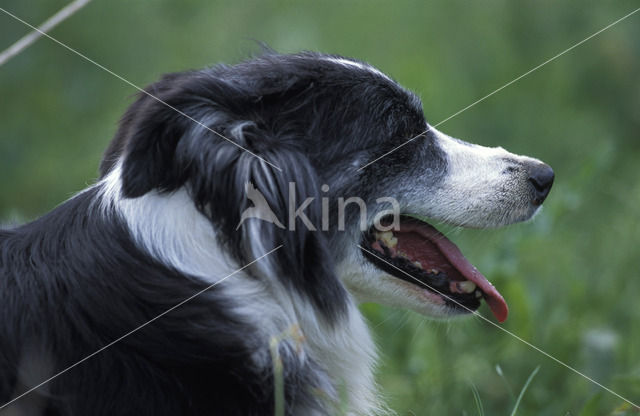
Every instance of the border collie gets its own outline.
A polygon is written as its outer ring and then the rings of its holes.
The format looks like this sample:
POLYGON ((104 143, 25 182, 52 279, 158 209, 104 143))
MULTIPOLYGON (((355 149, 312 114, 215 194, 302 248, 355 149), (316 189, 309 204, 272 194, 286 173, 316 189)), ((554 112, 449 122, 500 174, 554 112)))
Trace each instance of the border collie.
POLYGON ((0 231, 0 405, 2 414, 58 415, 271 415, 277 412, 288 415, 379 414, 388 412, 375 385, 374 374, 376 350, 357 304, 370 301, 410 309, 430 317, 444 317, 474 312, 484 298, 499 322, 507 318, 507 305, 498 292, 462 255, 456 246, 426 222, 425 218, 464 227, 495 227, 529 219, 538 211, 553 182, 553 170, 539 160, 467 143, 443 134, 426 123, 419 99, 380 71, 361 61, 315 53, 284 55, 269 53, 245 62, 167 75, 147 88, 127 110, 101 164, 99 181, 37 220, 21 226, 0 231), (255 215, 256 207, 268 205, 268 215, 255 215))

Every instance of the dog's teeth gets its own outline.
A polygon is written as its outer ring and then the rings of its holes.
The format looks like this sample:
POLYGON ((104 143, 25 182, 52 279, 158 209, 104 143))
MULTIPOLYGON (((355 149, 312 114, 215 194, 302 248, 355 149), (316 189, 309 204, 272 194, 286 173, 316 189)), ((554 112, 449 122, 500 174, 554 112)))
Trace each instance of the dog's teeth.
POLYGON ((387 247, 391 248, 395 248, 398 242, 397 238, 393 235, 393 233, 394 232, 388 231, 376 234, 376 238, 381 241, 384 242, 387 247))
POLYGON ((418 261, 414 261, 413 264, 415 266, 421 269, 422 269, 422 266, 420 262, 418 261))
POLYGON ((467 281, 458 282, 457 284, 459 289, 462 293, 470 293, 474 292, 476 288, 476 284, 473 282, 467 280, 467 281))

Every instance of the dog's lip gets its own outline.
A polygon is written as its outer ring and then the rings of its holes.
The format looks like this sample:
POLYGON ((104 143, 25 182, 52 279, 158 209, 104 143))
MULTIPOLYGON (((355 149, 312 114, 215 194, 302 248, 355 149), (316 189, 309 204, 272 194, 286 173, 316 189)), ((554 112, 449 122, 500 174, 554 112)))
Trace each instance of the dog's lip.
POLYGON ((433 243, 447 259, 466 279, 476 284, 479 289, 483 292, 484 298, 495 317, 499 322, 503 322, 507 319, 508 313, 508 305, 502 296, 486 277, 474 266, 466 259, 457 246, 431 225, 421 220, 413 218, 411 220, 401 222, 399 232, 414 232, 433 243))

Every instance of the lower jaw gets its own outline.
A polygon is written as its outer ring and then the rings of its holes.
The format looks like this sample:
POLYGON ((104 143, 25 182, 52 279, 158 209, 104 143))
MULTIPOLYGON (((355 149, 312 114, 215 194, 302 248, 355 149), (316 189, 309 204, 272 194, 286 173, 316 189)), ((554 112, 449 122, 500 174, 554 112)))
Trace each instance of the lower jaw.
MULTIPOLYGON (((410 308, 423 314, 422 309, 430 311, 426 315, 434 315, 434 311, 438 311, 435 315, 443 317, 453 315, 462 315, 472 313, 478 309, 481 303, 479 298, 472 294, 461 295, 461 294, 446 293, 435 288, 427 283, 420 280, 412 273, 408 271, 393 270, 402 276, 402 278, 390 273, 391 266, 388 265, 375 254, 368 250, 363 252, 364 256, 375 266, 386 274, 384 278, 386 279, 388 283, 409 295, 420 300, 424 305, 415 305, 410 308)), ((406 305, 393 303, 391 306, 407 307, 406 305)), ((379 300, 375 301, 379 303, 386 303, 379 300)))
POLYGON ((399 309, 412 311, 430 319, 440 320, 466 316, 474 312, 478 307, 466 309, 447 303, 442 296, 420 286, 407 282, 386 273, 376 277, 376 285, 364 285, 361 280, 344 282, 357 305, 372 303, 399 309))

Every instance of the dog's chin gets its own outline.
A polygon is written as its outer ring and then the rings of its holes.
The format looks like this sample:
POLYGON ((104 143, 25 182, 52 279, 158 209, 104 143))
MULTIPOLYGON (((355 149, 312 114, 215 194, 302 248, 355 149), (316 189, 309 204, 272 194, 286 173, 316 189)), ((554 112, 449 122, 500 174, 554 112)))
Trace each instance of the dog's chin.
POLYGON ((424 315, 439 318, 472 313, 478 309, 484 299, 498 321, 503 322, 508 316, 508 307, 502 296, 484 276, 468 261, 451 241, 425 221, 401 215, 398 227, 393 230, 381 232, 373 227, 364 236, 360 246, 362 254, 369 264, 369 277, 359 284, 352 285, 352 291, 359 299, 410 309, 424 315))
POLYGON ((420 286, 409 283, 389 274, 383 273, 374 273, 374 278, 377 283, 374 288, 359 288, 351 291, 359 302, 372 302, 391 307, 409 310, 430 318, 437 319, 450 319, 454 317, 467 315, 471 312, 465 309, 457 308, 453 308, 447 305, 440 295, 436 294, 431 291, 420 286))

